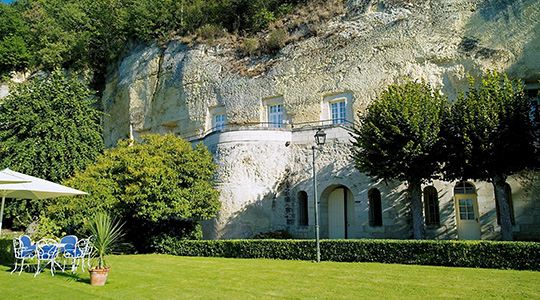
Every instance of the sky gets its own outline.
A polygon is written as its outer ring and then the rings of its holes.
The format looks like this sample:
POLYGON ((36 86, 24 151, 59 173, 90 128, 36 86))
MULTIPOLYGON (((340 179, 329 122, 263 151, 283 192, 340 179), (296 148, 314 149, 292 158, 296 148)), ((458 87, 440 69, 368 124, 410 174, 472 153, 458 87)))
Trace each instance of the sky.
POLYGON ((14 0, 0 0, 0 2, 6 3, 10 3, 16 1, 14 0))

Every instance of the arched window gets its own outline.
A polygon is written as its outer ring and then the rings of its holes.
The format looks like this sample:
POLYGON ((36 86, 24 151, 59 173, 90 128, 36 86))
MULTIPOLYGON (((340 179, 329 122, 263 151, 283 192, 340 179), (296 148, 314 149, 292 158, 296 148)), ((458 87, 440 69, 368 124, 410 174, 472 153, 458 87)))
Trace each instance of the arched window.
POLYGON ((306 192, 301 190, 298 194, 298 225, 303 226, 307 226, 309 222, 308 213, 308 197, 306 192))
POLYGON ((433 186, 425 187, 423 194, 424 198, 425 218, 425 224, 428 226, 439 226, 440 224, 439 204, 438 199, 438 195, 437 191, 433 186))
POLYGON ((457 184, 456 185, 454 189, 455 194, 476 194, 476 190, 474 186, 470 183, 462 181, 457 184))
POLYGON ((371 188, 368 193, 369 207, 369 222, 370 226, 382 226, 382 212, 381 199, 381 195, 379 190, 375 188, 371 188))
MULTIPOLYGON (((515 226, 515 220, 513 203, 511 189, 510 185, 506 183, 505 186, 505 192, 508 199, 508 202, 510 210, 511 224, 515 226)), ((495 200, 496 206, 497 224, 501 224, 500 210, 499 205, 498 199, 496 197, 496 202, 495 200)), ((495 196, 497 195, 496 193, 495 196)))

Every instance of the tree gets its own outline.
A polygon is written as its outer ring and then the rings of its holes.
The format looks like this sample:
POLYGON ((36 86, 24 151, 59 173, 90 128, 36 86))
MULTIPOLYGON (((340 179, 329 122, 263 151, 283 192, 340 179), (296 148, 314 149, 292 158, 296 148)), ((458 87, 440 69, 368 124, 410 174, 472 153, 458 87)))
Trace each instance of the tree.
POLYGON ((492 183, 495 191, 495 198, 499 205, 502 239, 508 241, 513 240, 510 206, 506 191, 506 180, 508 176, 534 165, 535 159, 535 140, 529 100, 524 94, 523 85, 519 80, 509 80, 505 74, 502 78, 492 70, 477 87, 473 78, 469 78, 469 91, 459 96, 457 101, 451 106, 451 113, 443 129, 443 134, 447 148, 448 156, 446 160, 444 170, 446 178, 462 180, 470 179, 488 181, 492 183))
POLYGON ((101 113, 93 107, 95 101, 92 93, 87 84, 78 78, 76 74, 67 78, 62 71, 58 69, 42 77, 36 76, 27 83, 15 84, 8 95, 0 104, 0 161, 3 168, 8 167, 14 170, 53 181, 60 181, 71 176, 77 171, 85 169, 86 165, 94 161, 104 148, 100 123, 101 113))
POLYGON ((25 14, 27 16, 26 21, 31 32, 31 37, 30 42, 33 48, 34 53, 34 62, 37 67, 48 70, 52 70, 58 67, 72 68, 82 70, 96 62, 90 60, 90 40, 94 35, 95 31, 92 31, 92 25, 88 17, 84 11, 84 5, 81 1, 67 0, 47 0, 45 1, 28 1, 25 14))
POLYGON ((28 46, 25 41, 28 39, 29 33, 28 29, 24 24, 22 15, 11 5, 0 3, 0 74, 14 70, 18 71, 24 69, 29 63, 31 56, 28 46))
POLYGON ((365 114, 359 113, 361 127, 354 130, 353 141, 353 158, 359 170, 378 179, 403 181, 407 183, 413 221, 413 231, 415 239, 424 239, 425 235, 422 205, 421 184, 434 178, 440 169, 438 152, 440 127, 446 107, 446 99, 437 91, 433 91, 427 83, 408 82, 404 85, 391 85, 368 107, 365 114))
MULTIPOLYGON (((0 167, 4 168, 8 167, 14 170, 53 181, 60 181, 73 175, 75 171, 82 170, 98 156, 103 150, 102 128, 99 124, 101 113, 92 107, 95 102, 92 91, 88 87, 86 83, 78 79, 77 75, 66 77, 62 71, 56 70, 50 74, 34 78, 25 83, 13 85, 8 96, 0 101, 0 167)), ((14 226, 23 225, 27 226, 38 216, 44 205, 43 201, 29 200, 9 202, 6 208, 7 221, 14 221, 14 226)))
POLYGON ((71 230, 81 230, 89 215, 95 212, 104 211, 126 220, 127 238, 140 250, 148 246, 149 232, 157 234, 154 227, 160 227, 160 224, 176 220, 191 224, 214 217, 220 207, 219 192, 213 188, 211 180, 216 168, 209 152, 201 143, 192 149, 191 144, 173 135, 144 135, 141 142, 125 141, 119 142, 117 147, 106 150, 104 154, 98 158, 97 162, 68 180, 64 184, 89 192, 89 196, 52 199, 47 209, 47 216, 65 230, 72 226, 71 230))

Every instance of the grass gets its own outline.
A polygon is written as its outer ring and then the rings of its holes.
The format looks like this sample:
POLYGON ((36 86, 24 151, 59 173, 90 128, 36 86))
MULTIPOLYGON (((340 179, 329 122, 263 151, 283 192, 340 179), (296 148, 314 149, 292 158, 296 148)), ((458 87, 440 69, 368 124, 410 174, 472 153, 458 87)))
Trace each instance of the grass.
POLYGON ((150 255, 112 256, 107 258, 112 268, 105 286, 97 287, 89 285, 89 273, 80 271, 74 275, 69 272, 58 272, 53 278, 48 269, 34 278, 31 272, 23 272, 19 277, 16 272, 10 276, 11 265, 0 265, 1 298, 6 299, 87 299, 93 297, 101 299, 460 299, 540 299, 540 272, 504 270, 456 268, 365 263, 346 263, 272 260, 183 257, 152 254, 150 255))

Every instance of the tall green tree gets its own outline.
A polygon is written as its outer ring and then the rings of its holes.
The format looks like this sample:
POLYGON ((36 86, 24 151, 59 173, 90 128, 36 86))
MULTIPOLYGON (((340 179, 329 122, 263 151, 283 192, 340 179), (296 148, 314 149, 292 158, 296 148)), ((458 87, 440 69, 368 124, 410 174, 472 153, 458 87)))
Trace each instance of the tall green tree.
MULTIPOLYGON (((51 73, 35 77, 27 82, 13 85, 8 96, 0 101, 0 167, 4 168, 8 167, 14 170, 57 182, 72 176, 76 171, 83 170, 87 164, 92 163, 102 152, 104 148, 100 123, 101 113, 93 107, 95 102, 92 92, 85 81, 79 79, 77 75, 67 76, 59 69, 51 73)), ((9 224, 12 220, 14 226, 26 227, 38 216, 43 207, 43 201, 23 200, 25 201, 9 201, 6 210, 6 218, 9 224)))
POLYGON ((15 70, 22 70, 30 63, 31 55, 29 48, 26 41, 29 37, 29 31, 24 22, 23 16, 16 8, 11 5, 0 3, 0 74, 15 70))
POLYGON ((60 181, 71 176, 77 171, 82 170, 90 163, 94 161, 104 148, 100 123, 101 113, 93 107, 95 100, 86 82, 82 80, 75 74, 67 77, 62 70, 58 69, 49 74, 35 77, 28 82, 13 85, 8 96, 0 101, 0 163, 2 167, 8 167, 14 170, 53 181, 60 181))
POLYGON ((91 29, 92 22, 84 10, 84 3, 80 1, 68 0, 53 0, 39 1, 31 0, 26 3, 25 21, 31 33, 31 37, 30 42, 32 46, 34 54, 34 60, 37 67, 48 70, 52 70, 59 67, 83 69, 93 64, 89 54, 91 37, 96 33, 91 29))
POLYGON ((152 226, 157 227, 172 220, 182 220, 188 223, 194 223, 214 217, 220 207, 219 192, 213 188, 212 179, 216 168, 209 151, 201 143, 192 149, 191 144, 173 135, 144 135, 141 142, 121 141, 117 147, 106 150, 103 155, 98 158, 97 162, 63 183, 87 192, 89 196, 52 199, 47 209, 47 217, 65 230, 69 230, 71 225, 82 229, 87 219, 93 212, 106 211, 126 221, 127 238, 138 248, 147 246, 150 233, 160 234, 152 226))
POLYGON ((439 135, 441 123, 447 106, 445 97, 425 83, 409 82, 403 85, 391 85, 367 108, 366 112, 358 114, 361 126, 354 130, 353 141, 353 158, 359 170, 378 179, 404 181, 408 186, 408 196, 410 200, 413 223, 413 234, 416 239, 425 239, 425 234, 421 188, 421 184, 436 177, 440 169, 439 162, 439 135))
POLYGON ((468 92, 459 96, 458 100, 451 106, 451 113, 443 129, 443 134, 447 148, 448 156, 444 165, 445 178, 462 180, 471 179, 491 182, 494 188, 496 200, 499 206, 502 238, 507 241, 513 240, 513 234, 511 220, 511 213, 508 196, 506 192, 506 181, 509 176, 534 165, 537 142, 534 136, 534 128, 531 116, 531 108, 529 100, 524 94, 523 85, 520 80, 509 80, 506 75, 501 76, 491 70, 478 85, 470 76, 468 92))

